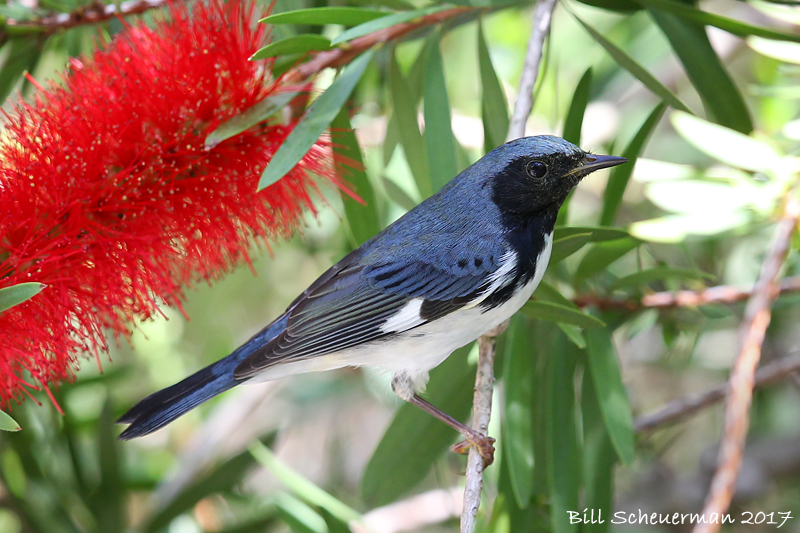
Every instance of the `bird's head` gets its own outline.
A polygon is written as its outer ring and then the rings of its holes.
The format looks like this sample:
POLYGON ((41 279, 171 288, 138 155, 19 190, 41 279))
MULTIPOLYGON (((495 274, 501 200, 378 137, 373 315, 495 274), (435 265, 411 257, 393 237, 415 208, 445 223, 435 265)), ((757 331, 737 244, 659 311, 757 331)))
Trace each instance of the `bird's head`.
POLYGON ((497 148, 486 156, 494 162, 495 170, 491 183, 494 201, 503 212, 524 216, 545 210, 553 209, 557 211, 571 190, 587 175, 597 170, 625 163, 627 159, 621 157, 590 154, 562 138, 551 136, 533 136, 513 140, 497 148))

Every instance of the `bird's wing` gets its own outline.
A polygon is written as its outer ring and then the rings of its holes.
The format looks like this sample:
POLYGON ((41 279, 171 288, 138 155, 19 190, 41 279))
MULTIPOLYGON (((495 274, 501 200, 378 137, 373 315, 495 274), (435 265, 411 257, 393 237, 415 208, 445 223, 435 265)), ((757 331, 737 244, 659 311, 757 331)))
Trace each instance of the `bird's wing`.
POLYGON ((399 260, 372 265, 363 265, 354 258, 348 265, 346 258, 324 274, 289 307, 286 329, 239 364, 234 373, 236 380, 247 379, 276 364, 337 352, 353 346, 405 331, 434 320, 480 299, 490 286, 498 281, 499 273, 505 277, 509 268, 503 267, 501 257, 494 254, 484 257, 469 257, 469 266, 462 260, 456 259, 456 264, 447 269, 420 261, 399 260))

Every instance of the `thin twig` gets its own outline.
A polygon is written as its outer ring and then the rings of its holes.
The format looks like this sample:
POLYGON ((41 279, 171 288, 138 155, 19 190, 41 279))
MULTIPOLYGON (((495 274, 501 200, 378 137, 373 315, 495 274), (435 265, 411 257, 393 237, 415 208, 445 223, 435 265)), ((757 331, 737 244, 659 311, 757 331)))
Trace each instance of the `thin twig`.
POLYGON ((7 28, 12 31, 28 30, 48 34, 82 25, 93 24, 109 20, 118 16, 125 16, 142 13, 151 9, 158 8, 166 5, 169 0, 129 0, 116 5, 96 2, 67 13, 60 13, 37 19, 20 21, 9 19, 5 21, 7 28))
MULTIPOLYGON (((725 398, 728 387, 727 382, 703 392, 688 395, 668 403, 651 414, 636 419, 634 423, 635 432, 647 432, 663 426, 673 424, 684 420, 705 408, 715 404, 725 398)), ((800 369, 800 355, 777 360, 763 366, 755 373, 754 388, 766 386, 794 376, 800 369)))
MULTIPOLYGON (((645 308, 663 308, 694 307, 712 304, 731 304, 744 301, 751 297, 755 288, 745 289, 729 285, 723 285, 698 291, 684 290, 675 292, 671 291, 657 292, 643 296, 641 300, 631 299, 612 299, 591 295, 578 295, 571 301, 580 307, 594 306, 602 310, 624 310, 633 311, 645 308)), ((775 288, 774 297, 780 294, 800 291, 800 276, 784 278, 775 288)))
MULTIPOLYGON (((754 383, 754 373, 760 359, 762 346, 771 317, 771 306, 779 290, 778 276, 789 248, 791 238, 800 216, 800 202, 797 198, 797 191, 792 189, 787 196, 781 219, 776 229, 773 246, 763 263, 757 283, 745 308, 744 320, 740 328, 740 351, 729 379, 729 392, 726 400, 724 429, 719 451, 717 468, 711 483, 710 491, 703 510, 705 517, 720 516, 728 510, 735 488, 749 424, 749 411, 754 383)), ((720 522, 714 523, 700 523, 695 526, 694 533, 716 533, 720 527, 720 522)))
POLYGON ((525 133, 525 127, 533 105, 533 92, 538 75, 544 43, 549 32, 553 10, 556 4, 556 0, 538 0, 533 17, 533 28, 529 40, 519 85, 518 92, 510 122, 507 140, 523 137, 525 133))

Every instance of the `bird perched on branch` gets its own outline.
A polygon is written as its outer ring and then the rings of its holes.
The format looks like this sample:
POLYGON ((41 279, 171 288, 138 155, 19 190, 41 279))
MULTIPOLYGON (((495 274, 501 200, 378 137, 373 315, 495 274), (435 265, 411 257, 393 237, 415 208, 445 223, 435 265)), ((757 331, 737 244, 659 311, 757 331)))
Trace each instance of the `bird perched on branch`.
POLYGON ((542 278, 550 256, 557 212, 571 190, 590 172, 627 162, 625 158, 590 154, 559 137, 537 136, 517 139, 500 146, 455 177, 446 186, 330 268, 288 306, 285 312, 228 356, 172 386, 146 397, 118 420, 129 425, 119 438, 129 439, 149 434, 209 399, 239 384, 268 381, 299 373, 334 369, 349 366, 374 366, 393 372, 392 387, 397 396, 427 411, 459 431, 469 444, 477 447, 486 462, 492 462, 493 440, 447 415, 417 395, 427 384, 429 371, 445 360, 451 353, 507 320, 529 299, 542 278))

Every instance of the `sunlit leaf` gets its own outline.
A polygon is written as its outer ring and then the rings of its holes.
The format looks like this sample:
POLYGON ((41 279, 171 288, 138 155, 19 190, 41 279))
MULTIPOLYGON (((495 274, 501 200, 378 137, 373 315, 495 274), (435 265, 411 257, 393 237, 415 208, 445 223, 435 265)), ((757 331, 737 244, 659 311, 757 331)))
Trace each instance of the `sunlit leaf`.
POLYGON ((251 56, 249 60, 257 60, 284 55, 295 54, 304 54, 313 51, 325 51, 331 48, 330 42, 326 37, 316 34, 301 34, 277 41, 264 46, 251 56))
POLYGON ((785 62, 795 64, 800 64, 800 44, 784 42, 757 37, 751 37, 747 39, 747 43, 752 49, 761 54, 774 59, 785 62))
POLYGON ((545 320, 552 322, 562 322, 575 325, 584 328, 592 328, 605 326, 604 322, 597 318, 581 311, 573 306, 568 306, 552 302, 535 300, 525 303, 521 309, 522 313, 531 318, 545 320))
POLYGON ((22 429, 16 421, 9 415, 3 411, 0 410, 0 431, 19 431, 22 429))
MULTIPOLYGON (((432 192, 436 192, 458 173, 458 166, 456 160, 455 141, 451 127, 451 116, 450 105, 446 87, 441 53, 439 47, 440 32, 434 31, 426 48, 427 54, 424 87, 424 103, 425 135, 432 192)), ((415 154, 409 154, 412 158, 415 154)))
POLYGON ((374 49, 370 49, 362 54, 348 65, 330 87, 311 104, 304 115, 285 140, 263 172, 258 187, 259 191, 273 184, 285 176, 305 155, 316 142, 337 115, 364 72, 374 53, 374 49))
POLYGON ((283 493, 279 493, 274 496, 274 502, 280 516, 293 533, 329 533, 327 525, 323 517, 312 508, 304 502, 288 494, 283 493))
POLYGON ((0 312, 4 311, 19 304, 24 302, 37 294, 47 286, 43 284, 34 282, 21 283, 0 289, 0 312))
POLYGON ((387 15, 387 12, 353 7, 317 7, 273 14, 259 20, 259 22, 273 25, 282 24, 323 25, 332 24, 338 24, 346 26, 356 26, 387 15))
POLYGON ((595 328, 584 331, 587 341, 587 351, 590 371, 597 395, 597 399, 604 423, 617 455, 624 464, 629 464, 633 461, 635 454, 633 424, 631 409, 628 401, 627 392, 623 384, 615 348, 612 341, 610 331, 606 328, 595 328))
POLYGON ((625 238, 629 236, 628 231, 613 227, 572 226, 563 226, 555 228, 554 237, 555 240, 561 239, 580 234, 589 236, 589 242, 600 242, 625 238))
POLYGON ((502 86, 492 63, 481 22, 478 23, 478 61, 481 79, 482 95, 482 114, 484 129, 484 147, 485 153, 504 143, 509 128, 509 117, 508 104, 502 86))
POLYGON ((668 243, 678 243, 684 240, 688 235, 698 235, 703 236, 716 235, 737 228, 745 227, 750 221, 750 215, 744 211, 732 211, 726 212, 712 211, 708 213, 697 213, 665 216, 637 222, 630 225, 629 230, 633 236, 646 241, 668 243))
POLYGON ((769 16, 781 21, 791 24, 800 25, 800 11, 791 5, 777 5, 776 3, 757 0, 749 0, 748 3, 757 10, 769 16))
POLYGON ((206 150, 211 150, 220 143, 243 132, 256 125, 266 120, 285 108, 298 93, 293 91, 291 92, 282 92, 269 97, 250 108, 243 113, 232 118, 223 123, 213 130, 206 138, 204 145, 206 150))
POLYGON ((345 31, 332 40, 332 45, 336 45, 404 22, 414 21, 412 20, 443 10, 448 6, 434 5, 426 8, 418 9, 411 11, 404 11, 384 16, 380 18, 363 23, 345 31))

